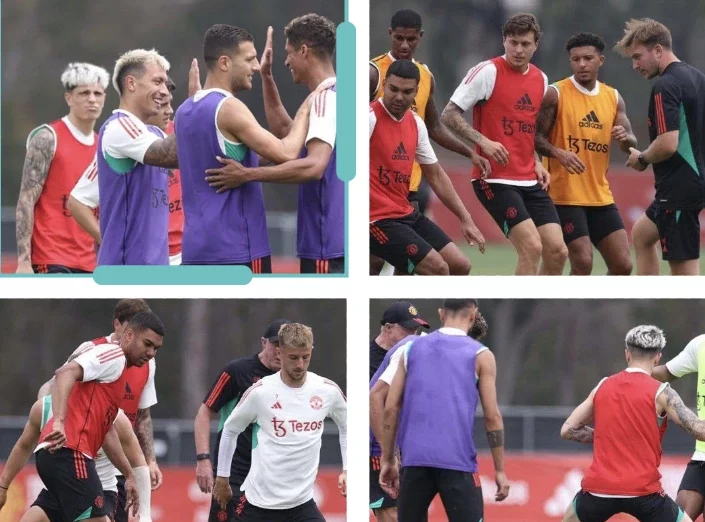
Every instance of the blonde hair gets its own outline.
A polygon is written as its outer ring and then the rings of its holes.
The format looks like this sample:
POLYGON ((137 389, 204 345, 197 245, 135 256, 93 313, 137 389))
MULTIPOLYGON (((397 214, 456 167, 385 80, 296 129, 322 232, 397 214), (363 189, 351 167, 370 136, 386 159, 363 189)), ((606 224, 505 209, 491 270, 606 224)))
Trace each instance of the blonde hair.
POLYGON ((313 348, 313 336, 312 329, 305 325, 298 323, 289 323, 281 326, 278 333, 280 347, 285 347, 298 349, 305 348, 313 348))
POLYGON ((631 50, 634 46, 643 45, 650 50, 659 43, 663 48, 671 50, 672 46, 672 41, 671 34, 668 28, 661 23, 650 18, 644 18, 642 19, 631 19, 625 23, 624 36, 614 45, 614 50, 623 56, 629 57, 631 50))
POLYGON ((88 85, 93 83, 97 83, 101 85, 103 89, 107 88, 110 78, 108 71, 101 67, 88 63, 78 62, 68 63, 68 65, 61 76, 61 82, 66 90, 70 91, 80 85, 88 85))
POLYGON ((170 63, 154 49, 149 50, 141 49, 136 49, 124 53, 116 62, 112 78, 112 85, 121 97, 120 80, 123 80, 126 71, 143 68, 145 65, 154 63, 160 66, 168 72, 170 68, 170 63))

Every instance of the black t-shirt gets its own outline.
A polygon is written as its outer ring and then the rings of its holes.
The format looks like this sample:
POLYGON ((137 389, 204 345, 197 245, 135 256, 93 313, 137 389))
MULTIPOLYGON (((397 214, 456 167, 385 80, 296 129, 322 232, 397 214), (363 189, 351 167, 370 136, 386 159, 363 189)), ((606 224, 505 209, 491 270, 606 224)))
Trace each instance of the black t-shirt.
POLYGON ((379 346, 373 338, 370 344, 370 380, 372 378, 382 363, 384 358, 388 351, 379 346))
MULTIPOLYGON (((275 372, 264 366, 257 355, 253 355, 233 360, 227 364, 211 388, 203 402, 214 412, 220 412, 220 419, 216 441, 212 454, 212 460, 214 472, 217 470, 218 452, 223 426, 228 417, 235 407, 246 390, 263 377, 271 375, 275 372)), ((251 424, 247 429, 238 436, 236 449, 231 466, 230 483, 239 486, 243 483, 250 469, 251 461, 252 439, 253 428, 251 424)))
POLYGON ((683 62, 673 62, 667 66, 663 73, 654 83, 651 94, 648 112, 649 139, 652 143, 660 134, 671 131, 679 130, 679 140, 677 152, 665 161, 653 164, 656 191, 655 200, 662 208, 673 210, 701 210, 705 204, 705 74, 683 62))

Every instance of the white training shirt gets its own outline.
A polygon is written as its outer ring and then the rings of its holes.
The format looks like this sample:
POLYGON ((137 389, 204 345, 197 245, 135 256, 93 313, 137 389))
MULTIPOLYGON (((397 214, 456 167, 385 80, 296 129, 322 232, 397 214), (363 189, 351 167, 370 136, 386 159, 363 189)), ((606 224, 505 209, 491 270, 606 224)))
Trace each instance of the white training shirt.
MULTIPOLYGON (((665 364, 668 371, 674 376, 678 378, 688 374, 698 372, 698 361, 699 355, 705 347, 705 335, 699 335, 691 340, 679 354, 665 364)), ((699 461, 705 461, 705 452, 695 450, 692 456, 692 460, 699 461)), ((705 378, 705 376, 699 376, 699 378, 705 378)))
MULTIPOLYGON (((497 69, 495 64, 490 60, 486 60, 471 68, 460 83, 451 97, 450 101, 454 103, 464 111, 469 110, 481 101, 489 100, 493 92, 497 75, 497 69)), ((532 186, 537 184, 537 180, 510 180, 491 178, 484 180, 489 183, 498 183, 519 186, 532 186)), ((544 83, 544 95, 548 87, 548 80, 546 75, 542 72, 544 83)), ((536 106, 540 106, 541 100, 532 100, 536 106)), ((524 74, 528 74, 530 68, 529 66, 524 74)), ((506 54, 501 57, 506 60, 506 54)))
MULTIPOLYGON (((318 139, 328 144, 335 149, 336 133, 336 92, 329 88, 327 88, 314 96, 311 106, 308 132, 304 143, 306 144, 313 139, 318 139)), ((336 78, 333 77, 323 80, 322 85, 327 87, 331 87, 336 84, 336 78)))
POLYGON ((162 138, 149 131, 145 124, 134 115, 127 111, 122 109, 115 109, 113 113, 122 113, 128 116, 128 118, 117 118, 111 121, 104 130, 102 141, 102 153, 116 159, 124 159, 128 158, 142 164, 146 152, 155 141, 162 138))
POLYGON ((345 397, 339 387, 332 381, 309 371, 301 388, 291 388, 282 381, 281 372, 263 378, 248 389, 224 424, 220 441, 217 476, 229 478, 238 435, 254 422, 251 468, 242 487, 250 504, 265 509, 289 509, 300 505, 312 499, 315 480, 318 470, 325 417, 331 417, 338 426, 343 468, 346 469, 347 406, 345 397))
MULTIPOLYGON (((414 117, 418 128, 418 141, 415 156, 416 162, 420 164, 430 164, 437 163, 438 161, 429 139, 427 128, 423 120, 416 113, 412 111, 414 117)), ((370 107, 369 114, 369 139, 372 136, 377 120, 375 112, 370 107)), ((381 99, 378 101, 393 120, 400 121, 389 112, 381 99)))
POLYGON ((95 210, 99 205, 99 186, 98 179, 97 156, 93 160, 81 176, 70 194, 76 200, 90 208, 95 210))

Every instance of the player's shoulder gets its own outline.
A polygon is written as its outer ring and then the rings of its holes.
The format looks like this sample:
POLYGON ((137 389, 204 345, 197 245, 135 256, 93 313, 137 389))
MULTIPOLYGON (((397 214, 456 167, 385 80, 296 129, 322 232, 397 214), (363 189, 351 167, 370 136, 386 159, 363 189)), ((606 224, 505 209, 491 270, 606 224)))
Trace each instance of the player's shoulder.
POLYGON ((128 137, 134 139, 146 132, 149 132, 147 125, 134 115, 121 109, 115 110, 102 129, 103 140, 118 136, 128 137))
POLYGON ((685 349, 690 349, 697 352, 705 348, 705 333, 697 336, 690 340, 685 349))
POLYGON ((235 375, 247 373, 254 367, 256 366, 256 355, 247 355, 249 356, 240 357, 232 360, 227 363, 224 368, 223 371, 228 373, 234 376, 235 375))
POLYGON ((309 371, 307 374, 307 380, 310 380, 311 384, 315 385, 316 389, 331 396, 336 395, 340 395, 345 396, 340 388, 336 382, 331 379, 325 377, 309 371))
POLYGON ((474 78, 496 75, 497 70, 497 66, 494 59, 489 59, 480 62, 476 64, 469 69, 465 79, 466 84, 471 82, 474 78))
POLYGON ((379 69, 379 65, 383 62, 389 60, 389 56, 388 53, 384 53, 370 59, 369 63, 376 68, 379 69))
POLYGON ((420 132, 422 129, 426 129, 426 125, 423 119, 414 111, 409 110, 408 112, 412 114, 417 126, 417 127, 420 132))
POLYGON ((52 146, 55 151, 57 140, 57 134, 55 128, 56 121, 54 122, 41 124, 30 131, 28 134, 26 142, 26 148, 29 148, 31 144, 36 147, 47 147, 52 146))

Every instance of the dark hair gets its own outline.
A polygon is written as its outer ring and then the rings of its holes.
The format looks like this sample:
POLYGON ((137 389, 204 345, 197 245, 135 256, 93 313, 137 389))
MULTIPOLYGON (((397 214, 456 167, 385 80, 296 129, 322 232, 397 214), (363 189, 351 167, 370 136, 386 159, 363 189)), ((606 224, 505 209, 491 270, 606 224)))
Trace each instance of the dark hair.
POLYGON ((599 36, 593 33, 585 32, 579 32, 570 37, 566 43, 565 48, 569 53, 571 49, 577 47, 592 46, 596 48, 599 53, 603 53, 605 46, 604 40, 599 36))
POLYGON ((245 30, 235 26, 224 24, 215 24, 209 28, 204 37, 203 46, 204 60, 208 69, 212 69, 216 64, 219 58, 224 55, 231 55, 241 43, 246 41, 253 42, 253 36, 245 30))
POLYGON ((140 78, 145 74, 146 70, 145 64, 141 62, 137 63, 131 63, 121 68, 117 75, 116 82, 119 88, 121 95, 125 93, 125 83, 126 77, 130 75, 135 77, 140 78))
POLYGON ((139 332, 147 330, 151 330, 163 337, 165 334, 164 326, 161 320, 155 313, 150 310, 146 311, 140 312, 129 320, 128 327, 134 331, 139 332))
POLYGON ((167 77, 166 85, 169 92, 172 93, 176 90, 176 85, 172 78, 171 77, 167 77))
POLYGON ((460 311, 469 309, 477 307, 477 299, 445 299, 443 302, 443 309, 452 313, 460 312, 460 311))
POLYGON ((120 323, 131 320, 137 313, 151 311, 147 303, 144 299, 120 299, 114 308, 113 319, 118 321, 120 323))
POLYGON ((285 28, 285 35, 289 43, 296 49, 300 48, 304 44, 313 49, 313 51, 326 57, 331 57, 335 51, 336 41, 336 28, 333 22, 325 17, 314 13, 310 13, 293 19, 285 28))
POLYGON ((502 34, 503 38, 510 36, 518 36, 526 34, 528 32, 533 32, 535 36, 535 42, 539 42, 541 31, 538 21, 533 14, 525 13, 520 13, 511 17, 502 27, 502 34))
POLYGON ((392 75, 407 79, 412 79, 418 82, 420 81, 420 74, 418 66, 410 60, 401 59, 399 60, 395 60, 389 67, 386 72, 385 79, 392 75))
POLYGON ((479 311, 476 313, 475 320, 473 325, 468 333, 469 336, 478 341, 487 335, 488 331, 488 324, 486 320, 479 311))
POLYGON ((403 9, 398 11, 392 16, 390 24, 391 29, 393 30, 398 27, 403 28, 421 30, 422 28, 422 18, 416 11, 409 9, 403 9))

